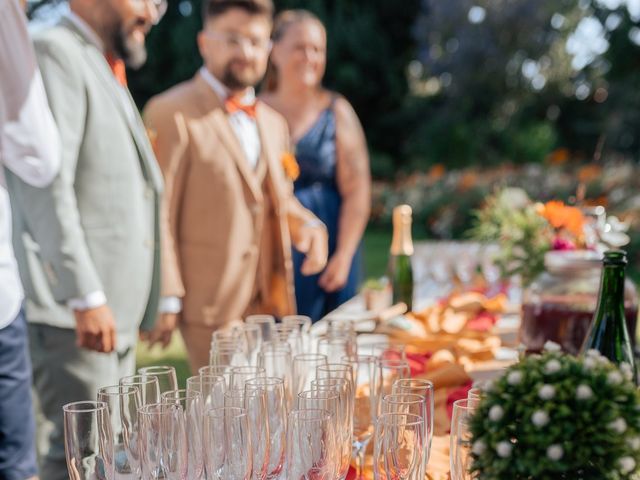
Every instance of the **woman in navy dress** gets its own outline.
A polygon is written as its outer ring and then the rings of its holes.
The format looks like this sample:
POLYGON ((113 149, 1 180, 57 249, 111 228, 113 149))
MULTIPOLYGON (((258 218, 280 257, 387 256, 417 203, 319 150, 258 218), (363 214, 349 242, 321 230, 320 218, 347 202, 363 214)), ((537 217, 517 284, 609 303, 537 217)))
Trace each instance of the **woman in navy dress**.
POLYGON ((304 256, 294 250, 295 282, 298 313, 309 316, 316 321, 356 294, 361 276, 361 240, 369 218, 371 184, 368 153, 363 130, 356 114, 347 100, 335 93, 324 89, 321 84, 326 64, 326 31, 319 19, 310 12, 303 10, 289 10, 279 14, 275 20, 273 36, 273 49, 261 99, 281 113, 288 122, 300 173, 294 184, 296 198, 326 224, 329 234, 329 261, 325 270, 320 275, 304 276, 300 271, 304 256))

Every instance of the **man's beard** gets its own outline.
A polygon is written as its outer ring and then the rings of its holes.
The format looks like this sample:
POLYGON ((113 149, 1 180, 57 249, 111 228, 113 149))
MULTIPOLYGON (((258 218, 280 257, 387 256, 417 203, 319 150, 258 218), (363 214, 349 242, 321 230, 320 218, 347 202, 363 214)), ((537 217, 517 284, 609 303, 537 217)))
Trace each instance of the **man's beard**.
POLYGON ((240 76, 233 72, 230 66, 231 65, 227 65, 224 70, 221 81, 225 86, 232 90, 241 90, 250 87, 255 87, 259 82, 261 78, 256 75, 248 75, 240 76))
POLYGON ((129 68, 137 69, 143 66, 147 59, 147 53, 145 43, 140 44, 135 41, 130 33, 125 30, 124 26, 120 26, 114 36, 114 48, 116 55, 122 59, 129 68))

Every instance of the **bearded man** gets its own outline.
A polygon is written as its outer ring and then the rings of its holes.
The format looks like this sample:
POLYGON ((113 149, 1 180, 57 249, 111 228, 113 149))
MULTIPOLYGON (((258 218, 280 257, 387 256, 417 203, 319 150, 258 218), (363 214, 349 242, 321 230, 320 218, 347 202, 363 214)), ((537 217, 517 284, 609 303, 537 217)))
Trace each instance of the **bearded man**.
POLYGON ((136 69, 146 61, 145 36, 166 9, 165 0, 70 0, 70 13, 55 26, 39 34, 33 41, 49 103, 61 140, 61 170, 51 185, 44 188, 34 188, 9 172, 7 180, 14 212, 14 246, 26 295, 26 306, 36 396, 41 414, 37 433, 41 479, 68 480, 64 450, 63 405, 74 401, 95 399, 97 388, 117 384, 120 377, 134 373, 135 347, 140 326, 152 330, 160 299, 160 194, 162 178, 140 117, 126 86, 125 63, 136 69))
POLYGON ((285 119, 264 103, 257 102, 254 89, 264 76, 269 56, 273 9, 272 0, 203 0, 203 28, 198 37, 198 45, 205 64, 193 78, 152 99, 146 107, 144 116, 149 128, 155 131, 157 157, 165 178, 169 225, 163 249, 163 279, 169 293, 182 298, 175 308, 193 372, 208 363, 212 332, 253 313, 265 313, 279 317, 296 312, 291 253, 292 245, 306 256, 301 272, 308 275, 320 272, 326 265, 328 246, 326 227, 295 199, 288 167, 292 161, 288 129, 285 119))

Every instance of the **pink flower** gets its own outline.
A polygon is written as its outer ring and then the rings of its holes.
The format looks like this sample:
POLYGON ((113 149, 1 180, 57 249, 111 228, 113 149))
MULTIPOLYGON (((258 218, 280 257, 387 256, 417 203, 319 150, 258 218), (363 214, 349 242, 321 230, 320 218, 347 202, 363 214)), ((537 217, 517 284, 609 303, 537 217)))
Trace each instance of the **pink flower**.
POLYGON ((576 245, 571 241, 562 237, 558 236, 554 238, 552 245, 552 250, 559 251, 567 251, 576 249, 576 245))

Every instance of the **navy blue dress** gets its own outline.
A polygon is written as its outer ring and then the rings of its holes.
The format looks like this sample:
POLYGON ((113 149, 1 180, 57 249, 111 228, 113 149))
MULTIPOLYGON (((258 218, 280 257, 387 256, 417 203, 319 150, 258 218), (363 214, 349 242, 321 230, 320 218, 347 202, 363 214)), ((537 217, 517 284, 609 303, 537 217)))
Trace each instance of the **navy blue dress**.
MULTIPOLYGON (((339 217, 342 201, 337 187, 336 174, 336 120, 332 101, 331 106, 322 112, 318 119, 297 143, 295 153, 300 169, 300 175, 294 183, 295 194, 302 205, 314 213, 327 226, 329 238, 329 259, 336 250, 339 217)), ((356 295, 361 275, 361 250, 359 247, 353 259, 347 282, 343 289, 335 292, 327 293, 317 284, 321 275, 304 276, 299 272, 305 256, 294 249, 293 254, 295 273, 295 284, 298 313, 309 316, 315 322, 340 305, 356 295)))

